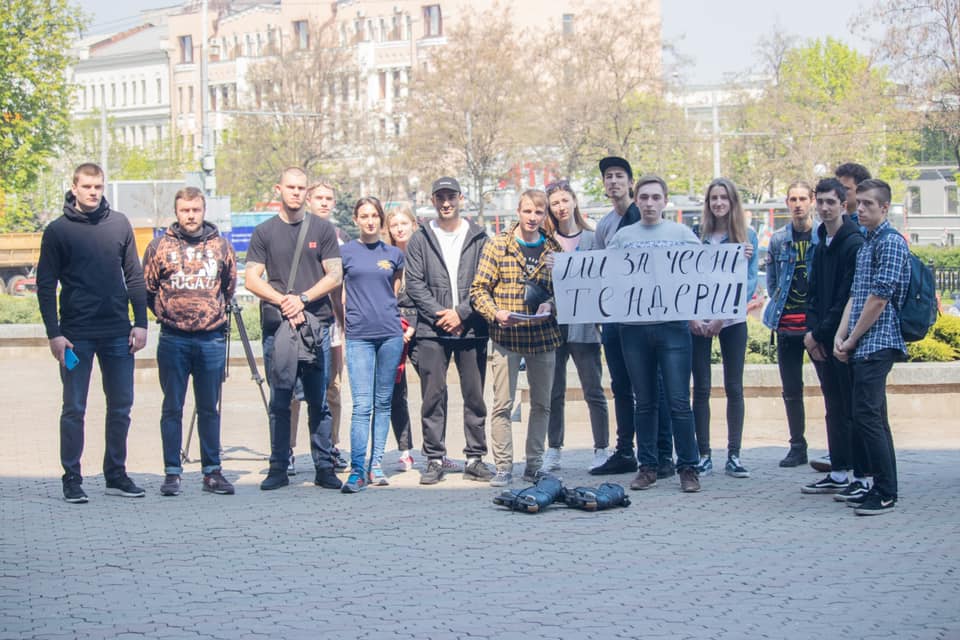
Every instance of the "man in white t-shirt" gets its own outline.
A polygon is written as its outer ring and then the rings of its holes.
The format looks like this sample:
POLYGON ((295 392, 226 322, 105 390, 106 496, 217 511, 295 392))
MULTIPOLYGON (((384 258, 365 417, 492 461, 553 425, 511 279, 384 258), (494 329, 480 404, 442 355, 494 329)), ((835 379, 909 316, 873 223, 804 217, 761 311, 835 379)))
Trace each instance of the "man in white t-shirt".
POLYGON ((410 351, 410 358, 421 380, 422 404, 423 453, 428 459, 427 469, 421 474, 421 484, 436 484, 451 467, 446 463, 447 371, 452 356, 458 369, 463 400, 466 466, 463 471, 465 479, 487 482, 494 476, 481 459, 488 452, 485 434, 486 410, 483 394, 487 360, 488 324, 471 306, 469 292, 487 236, 482 228, 460 216, 463 199, 459 183, 452 177, 442 177, 433 183, 432 200, 437 212, 437 218, 422 226, 412 236, 407 247, 405 280, 407 293, 416 306, 418 315, 415 340, 410 351))

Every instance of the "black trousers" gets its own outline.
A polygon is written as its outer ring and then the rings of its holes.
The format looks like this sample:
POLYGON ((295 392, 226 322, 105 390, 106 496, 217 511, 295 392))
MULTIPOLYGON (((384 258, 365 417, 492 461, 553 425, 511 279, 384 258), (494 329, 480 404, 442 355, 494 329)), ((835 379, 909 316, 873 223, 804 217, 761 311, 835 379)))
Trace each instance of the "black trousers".
POLYGON ((395 383, 391 403, 391 422, 399 451, 411 450, 413 447, 410 415, 408 404, 408 388, 406 376, 405 371, 395 383))
POLYGON ((782 394, 788 423, 791 449, 807 450, 807 443, 805 439, 805 413, 803 399, 803 380, 802 375, 803 359, 805 351, 802 334, 777 334, 777 349, 778 363, 783 392, 782 394))
POLYGON ((886 349, 874 353, 864 359, 852 361, 853 392, 852 397, 854 436, 862 440, 866 454, 868 467, 873 474, 875 491, 884 499, 898 498, 898 487, 895 450, 888 418, 886 396, 886 379, 894 363, 900 356, 899 350, 886 349))
POLYGON ((824 345, 824 350, 828 352, 827 360, 822 362, 814 361, 824 400, 827 437, 832 467, 837 470, 853 470, 855 477, 863 478, 868 474, 866 456, 862 439, 854 436, 852 420, 852 392, 853 382, 851 369, 849 365, 838 360, 832 355, 832 346, 824 345))
POLYGON ((485 432, 486 410, 483 394, 487 361, 487 339, 417 339, 410 352, 410 358, 420 378, 422 395, 422 407, 423 455, 429 459, 440 459, 447 454, 445 443, 448 399, 446 378, 451 356, 458 370, 463 403, 465 444, 464 453, 466 457, 483 457, 487 452, 485 432))

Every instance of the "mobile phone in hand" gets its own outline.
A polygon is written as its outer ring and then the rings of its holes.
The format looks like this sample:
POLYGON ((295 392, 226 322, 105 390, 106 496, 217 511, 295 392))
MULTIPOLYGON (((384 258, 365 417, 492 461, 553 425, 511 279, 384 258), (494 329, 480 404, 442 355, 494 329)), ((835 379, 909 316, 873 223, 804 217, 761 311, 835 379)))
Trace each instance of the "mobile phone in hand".
POLYGON ((71 370, 75 368, 79 363, 79 359, 74 352, 73 349, 69 347, 65 349, 64 356, 64 365, 67 370, 71 370))

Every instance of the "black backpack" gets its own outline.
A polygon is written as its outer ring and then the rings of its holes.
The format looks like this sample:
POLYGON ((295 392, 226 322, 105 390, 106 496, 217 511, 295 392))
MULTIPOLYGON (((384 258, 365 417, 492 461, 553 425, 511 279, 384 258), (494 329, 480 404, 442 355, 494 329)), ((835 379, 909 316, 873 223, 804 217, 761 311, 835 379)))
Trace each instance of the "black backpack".
MULTIPOLYGON (((915 254, 909 252, 910 277, 903 303, 897 310, 899 318, 901 334, 905 342, 915 342, 923 339, 936 321, 938 314, 938 308, 934 275, 931 268, 924 264, 915 254)), ((890 227, 885 230, 884 235, 896 234, 900 235, 896 229, 890 227)))

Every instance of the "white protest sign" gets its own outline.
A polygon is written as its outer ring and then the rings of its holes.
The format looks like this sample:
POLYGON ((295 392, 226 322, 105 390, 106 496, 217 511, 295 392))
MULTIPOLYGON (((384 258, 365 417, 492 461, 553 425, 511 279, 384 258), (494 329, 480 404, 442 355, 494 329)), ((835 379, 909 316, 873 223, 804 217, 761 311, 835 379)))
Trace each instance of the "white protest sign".
POLYGON ((679 320, 745 318, 749 299, 746 290, 748 260, 741 244, 698 245, 689 244, 666 247, 579 251, 556 254, 553 272, 553 282, 559 322, 564 324, 622 322, 659 322, 679 320))

